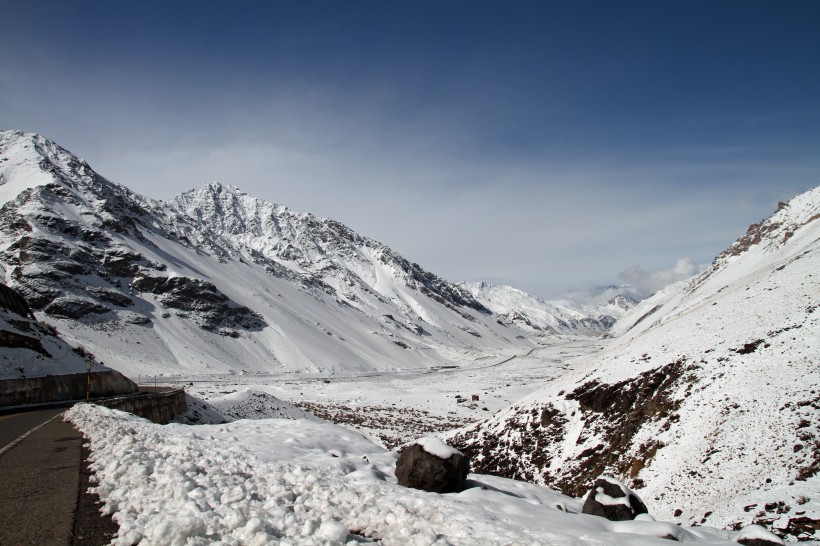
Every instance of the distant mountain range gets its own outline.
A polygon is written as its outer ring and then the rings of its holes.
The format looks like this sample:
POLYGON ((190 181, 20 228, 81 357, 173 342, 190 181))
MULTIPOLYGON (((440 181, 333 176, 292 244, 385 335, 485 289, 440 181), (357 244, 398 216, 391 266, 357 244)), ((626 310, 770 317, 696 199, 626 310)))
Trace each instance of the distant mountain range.
POLYGON ((544 302, 511 288, 453 284, 423 269, 381 243, 358 234, 342 224, 257 199, 230 185, 211 183, 165 202, 150 199, 101 177, 88 164, 43 136, 17 131, 1 131, 0 144, 0 279, 23 295, 40 317, 57 326, 66 340, 86 348, 106 364, 133 377, 143 374, 264 373, 287 371, 355 371, 412 368, 469 363, 474 357, 514 352, 534 345, 539 336, 553 334, 599 335, 609 329, 630 302, 626 300, 598 307, 544 302))
POLYGON ((639 302, 626 295, 620 294, 612 297, 602 305, 583 304, 566 300, 548 302, 510 286, 498 286, 484 282, 463 282, 458 285, 463 287, 484 306, 513 323, 525 328, 549 334, 577 334, 598 335, 609 330, 621 316, 622 316, 639 302))
POLYGON ((687 525, 703 523, 723 528, 758 523, 789 539, 815 539, 820 525, 820 252, 820 187, 784 202, 768 220, 752 225, 746 233, 716 258, 711 267, 688 282, 677 283, 644 300, 619 319, 608 335, 613 337, 608 347, 530 396, 481 423, 452 434, 450 441, 473 458, 473 470, 548 485, 578 497, 600 474, 610 474, 632 485, 657 515, 687 525))

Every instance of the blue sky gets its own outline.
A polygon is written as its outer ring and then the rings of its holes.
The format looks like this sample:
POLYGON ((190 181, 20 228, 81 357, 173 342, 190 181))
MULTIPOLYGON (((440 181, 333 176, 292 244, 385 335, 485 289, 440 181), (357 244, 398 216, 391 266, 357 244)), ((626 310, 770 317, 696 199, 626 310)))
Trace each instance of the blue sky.
POLYGON ((820 1, 555 2, 341 1, 235 2, 56 2, 0 0, 0 127, 40 132, 89 161, 102 175, 153 198, 167 198, 212 180, 226 181, 262 198, 343 222, 450 280, 483 280, 511 284, 543 297, 620 279, 675 278, 690 271, 684 265, 705 263, 783 200, 820 183, 820 1))

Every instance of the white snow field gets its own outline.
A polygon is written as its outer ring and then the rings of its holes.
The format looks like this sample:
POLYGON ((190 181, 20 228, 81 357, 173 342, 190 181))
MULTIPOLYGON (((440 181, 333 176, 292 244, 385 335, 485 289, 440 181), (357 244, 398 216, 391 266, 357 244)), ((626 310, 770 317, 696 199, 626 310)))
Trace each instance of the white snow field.
MULTIPOLYGON (((394 447, 428 434, 456 428, 486 418, 540 388, 549 381, 565 373, 584 357, 599 352, 604 345, 601 340, 584 337, 557 336, 518 356, 501 358, 489 356, 472 365, 403 372, 334 373, 322 374, 288 373, 273 375, 238 375, 158 377, 158 381, 186 385, 186 391, 219 413, 218 419, 204 417, 191 422, 221 422, 221 418, 233 419, 300 416, 298 407, 322 418, 358 431, 384 447, 394 447), (479 397, 478 401, 472 401, 473 394, 479 397)), ((151 376, 143 379, 150 383, 155 379, 151 376)))
POLYGON ((396 456, 355 433, 331 424, 282 419, 244 420, 222 425, 158 425, 116 410, 82 404, 69 410, 67 416, 89 439, 97 491, 104 503, 104 512, 112 515, 120 527, 114 545, 286 544, 301 545, 378 544, 388 545, 496 545, 509 544, 629 546, 669 545, 668 535, 689 544, 732 544, 737 533, 701 527, 686 528, 645 518, 639 521, 615 522, 579 513, 581 502, 543 487, 495 477, 470 475, 472 487, 460 493, 439 495, 400 487, 394 477, 396 456))

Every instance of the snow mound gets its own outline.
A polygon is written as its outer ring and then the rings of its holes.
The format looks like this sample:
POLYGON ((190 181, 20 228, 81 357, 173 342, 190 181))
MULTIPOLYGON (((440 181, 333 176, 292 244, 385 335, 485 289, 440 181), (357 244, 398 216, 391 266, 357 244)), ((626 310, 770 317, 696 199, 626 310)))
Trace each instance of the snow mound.
POLYGON ((210 398, 207 403, 220 413, 233 420, 246 419, 263 419, 267 418, 298 419, 321 421, 319 418, 288 403, 283 401, 268 393, 254 388, 246 388, 236 392, 210 398))
POLYGON ((102 500, 104 513, 113 514, 120 527, 111 544, 210 544, 214 543, 328 545, 350 544, 417 545, 449 544, 458 545, 545 544, 586 545, 666 545, 662 534, 675 527, 680 540, 695 544, 728 545, 732 534, 702 527, 686 529, 658 522, 614 522, 577 513, 578 501, 541 487, 488 476, 473 476, 475 486, 459 494, 439 495, 398 487, 393 474, 396 453, 389 453, 360 436, 330 424, 290 420, 241 421, 227 425, 157 425, 128 414, 82 403, 66 413, 91 443, 91 466, 98 480, 95 490, 102 500))

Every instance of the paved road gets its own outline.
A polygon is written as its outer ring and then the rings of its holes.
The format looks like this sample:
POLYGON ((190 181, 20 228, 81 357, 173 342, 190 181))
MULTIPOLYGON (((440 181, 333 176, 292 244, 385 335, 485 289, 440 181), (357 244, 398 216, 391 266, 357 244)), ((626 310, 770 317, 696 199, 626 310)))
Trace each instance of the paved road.
POLYGON ((8 415, 0 415, 0 450, 28 431, 65 411, 65 408, 59 409, 40 410, 8 415))
POLYGON ((57 417, 65 409, 50 409, 19 414, 0 416, 0 452, 21 435, 35 427, 42 425, 17 445, 0 454, 0 476, 3 482, 0 488, 0 545, 67 545, 71 543, 74 514, 77 505, 82 437, 78 431, 57 417))

